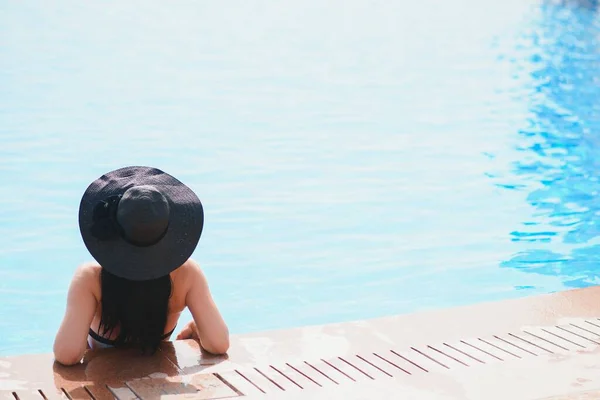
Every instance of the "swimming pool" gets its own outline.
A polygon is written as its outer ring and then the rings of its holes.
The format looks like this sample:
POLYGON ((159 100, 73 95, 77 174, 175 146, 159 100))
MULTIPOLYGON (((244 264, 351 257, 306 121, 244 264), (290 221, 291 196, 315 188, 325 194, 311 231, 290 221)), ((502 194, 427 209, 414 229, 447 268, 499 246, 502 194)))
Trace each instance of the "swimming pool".
POLYGON ((367 318, 542 293, 596 284, 600 275, 597 195, 599 152, 598 23, 592 8, 567 8, 524 1, 486 2, 472 0, 405 2, 305 1, 296 3, 253 0, 210 4, 182 0, 175 5, 156 1, 85 3, 4 2, 0 8, 0 84, 0 355, 49 351, 62 314, 67 286, 75 266, 89 258, 77 231, 77 206, 88 183, 105 171, 125 165, 153 165, 178 177, 198 192, 206 211, 206 226, 195 257, 204 266, 217 301, 234 333, 367 318))

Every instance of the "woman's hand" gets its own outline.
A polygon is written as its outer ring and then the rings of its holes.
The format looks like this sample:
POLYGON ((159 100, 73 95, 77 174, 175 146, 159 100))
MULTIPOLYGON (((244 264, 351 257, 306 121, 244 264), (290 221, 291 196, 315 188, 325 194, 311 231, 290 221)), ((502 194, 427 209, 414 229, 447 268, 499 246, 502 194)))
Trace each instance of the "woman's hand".
POLYGON ((192 339, 198 341, 199 341, 199 337, 197 329, 195 324, 194 321, 189 321, 184 327, 181 332, 177 335, 176 340, 181 340, 192 339))

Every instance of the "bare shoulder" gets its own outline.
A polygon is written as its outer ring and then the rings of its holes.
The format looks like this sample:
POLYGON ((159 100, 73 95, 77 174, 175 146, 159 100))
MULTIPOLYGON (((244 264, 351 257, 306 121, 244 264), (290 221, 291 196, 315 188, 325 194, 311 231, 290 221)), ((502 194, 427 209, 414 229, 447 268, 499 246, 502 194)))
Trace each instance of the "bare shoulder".
POLYGON ((182 266, 175 271, 172 278, 175 283, 180 282, 181 287, 185 288, 185 292, 186 294, 196 286, 200 283, 205 283, 206 279, 199 264, 193 259, 188 259, 182 266))
POLYGON ((175 272, 178 276, 175 278, 188 282, 192 279, 197 278, 199 275, 204 276, 201 268, 199 263, 194 260, 190 258, 181 266, 175 272))
POLYGON ((87 289, 94 293, 95 298, 99 298, 100 292, 100 277, 101 267, 98 263, 88 262, 90 263, 85 263, 78 266, 74 273, 73 278, 71 285, 79 287, 81 289, 87 289))
POLYGON ((88 262, 82 264, 78 266, 75 273, 77 274, 84 275, 87 277, 95 276, 98 277, 100 273, 102 267, 98 264, 93 262, 88 262))

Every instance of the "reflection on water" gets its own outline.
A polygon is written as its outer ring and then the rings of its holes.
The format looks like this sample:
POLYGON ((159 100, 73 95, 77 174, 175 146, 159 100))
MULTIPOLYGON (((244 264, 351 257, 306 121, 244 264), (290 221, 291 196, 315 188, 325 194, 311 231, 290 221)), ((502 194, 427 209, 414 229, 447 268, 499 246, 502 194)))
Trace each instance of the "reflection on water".
POLYGON ((581 287, 600 283, 600 204, 598 200, 600 164, 600 79, 600 50, 598 42, 600 24, 597 12, 597 2, 587 1, 578 4, 547 4, 541 7, 535 26, 525 37, 522 46, 523 57, 514 60, 516 68, 528 71, 530 85, 528 95, 530 115, 527 126, 520 130, 519 157, 513 164, 517 180, 522 184, 507 187, 528 192, 527 200, 534 208, 531 219, 523 222, 522 226, 511 234, 513 242, 524 242, 525 247, 502 265, 524 271, 562 277, 565 285, 571 287, 581 287), (530 64, 523 69, 523 63, 530 64))

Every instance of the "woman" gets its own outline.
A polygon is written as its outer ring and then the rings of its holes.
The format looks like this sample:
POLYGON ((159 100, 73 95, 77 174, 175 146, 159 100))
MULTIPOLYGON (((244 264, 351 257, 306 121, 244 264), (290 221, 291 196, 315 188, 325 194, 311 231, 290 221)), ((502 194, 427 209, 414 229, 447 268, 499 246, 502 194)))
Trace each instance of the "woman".
POLYGON ((83 195, 79 211, 79 224, 84 243, 97 262, 80 266, 75 273, 68 292, 66 312, 54 342, 55 360, 64 365, 72 365, 80 362, 87 348, 118 347, 135 347, 147 352, 155 352, 163 339, 168 340, 175 329, 180 313, 188 306, 194 320, 184 327, 176 339, 196 339, 206 351, 216 354, 226 353, 230 344, 228 329, 213 300, 205 277, 197 263, 189 258, 196 247, 202 231, 204 218, 202 204, 193 191, 173 177, 158 169, 147 167, 127 167, 107 173, 92 183, 83 195))

